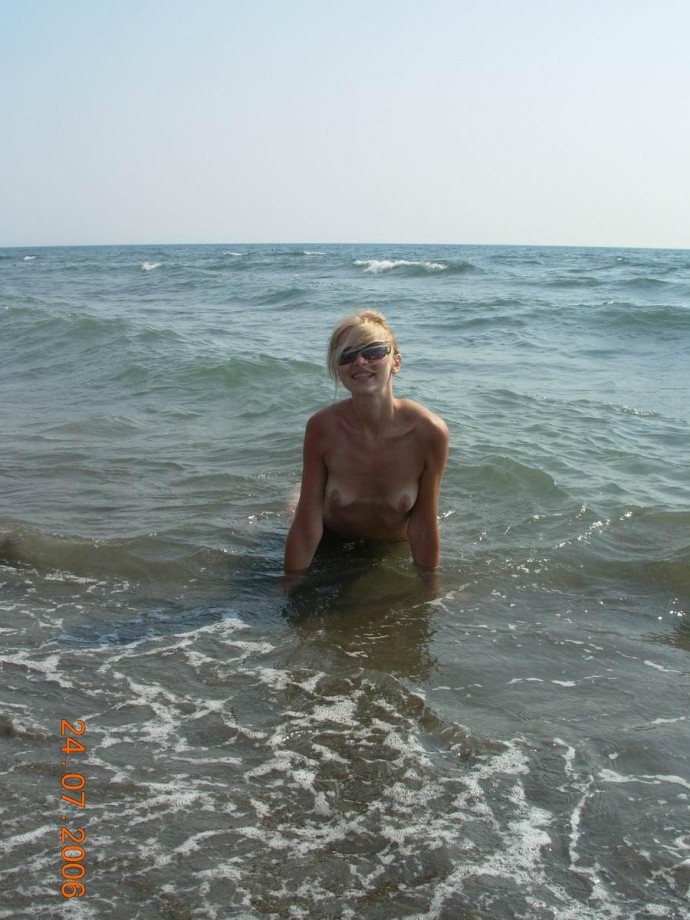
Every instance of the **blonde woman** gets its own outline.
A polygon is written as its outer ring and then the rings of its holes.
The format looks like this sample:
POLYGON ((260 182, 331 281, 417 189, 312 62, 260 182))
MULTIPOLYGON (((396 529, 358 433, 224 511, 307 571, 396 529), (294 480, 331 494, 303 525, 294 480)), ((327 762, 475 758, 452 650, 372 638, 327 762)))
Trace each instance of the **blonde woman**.
POLYGON ((351 397, 323 408, 309 419, 305 431, 300 495, 286 543, 284 565, 288 574, 306 570, 310 565, 324 533, 330 531, 347 540, 395 542, 408 541, 414 563, 422 570, 434 570, 440 563, 440 536, 438 524, 438 507, 440 488, 448 453, 448 429, 443 420, 417 402, 393 397, 393 379, 400 369, 402 358, 394 335, 383 314, 368 309, 342 320, 332 334, 328 348, 328 371, 349 393, 351 397))

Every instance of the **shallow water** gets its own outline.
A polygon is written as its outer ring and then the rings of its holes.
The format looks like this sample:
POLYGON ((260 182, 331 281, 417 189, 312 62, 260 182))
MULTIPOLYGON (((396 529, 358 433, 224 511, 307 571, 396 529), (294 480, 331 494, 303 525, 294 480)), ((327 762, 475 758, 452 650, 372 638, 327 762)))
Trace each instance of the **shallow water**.
POLYGON ((690 552, 687 361, 690 332, 690 256, 687 252, 479 247, 254 247, 233 246, 0 250, 2 510, 0 514, 1 751, 4 786, 0 917, 170 918, 435 918, 468 920, 690 917, 688 687, 690 552), (288 592, 280 571, 290 492, 298 479, 305 418, 335 395, 323 369, 325 341, 339 315, 364 304, 384 310, 397 331, 404 357, 396 392, 426 403, 449 422, 453 444, 440 507, 444 563, 437 585, 422 585, 402 546, 382 552, 355 545, 319 559, 304 584, 288 592), (85 828, 85 895, 68 901, 61 895, 61 829, 85 828), (85 722, 84 752, 63 753, 62 719, 85 722), (85 807, 60 800, 69 773, 85 778, 85 807))

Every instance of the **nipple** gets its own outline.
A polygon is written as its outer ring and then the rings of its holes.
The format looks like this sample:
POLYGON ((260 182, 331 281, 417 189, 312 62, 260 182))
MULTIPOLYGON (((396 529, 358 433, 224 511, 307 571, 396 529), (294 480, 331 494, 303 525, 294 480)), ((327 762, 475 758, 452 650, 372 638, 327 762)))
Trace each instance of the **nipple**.
POLYGON ((403 494, 398 503, 398 507, 399 511, 404 512, 408 511, 411 506, 411 502, 410 498, 407 494, 403 494))
POLYGON ((339 507, 342 503, 341 495, 337 488, 330 491, 330 501, 334 506, 339 507))

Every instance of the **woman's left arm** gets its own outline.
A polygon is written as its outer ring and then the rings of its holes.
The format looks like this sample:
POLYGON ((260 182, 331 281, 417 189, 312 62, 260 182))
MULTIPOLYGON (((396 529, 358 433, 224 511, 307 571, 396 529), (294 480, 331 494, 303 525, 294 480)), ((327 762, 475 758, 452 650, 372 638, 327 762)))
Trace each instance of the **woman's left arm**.
POLYGON ((424 439, 426 443, 425 458, 425 466, 420 478, 418 494, 408 522, 408 540, 414 564, 425 570, 434 569, 439 566, 441 545, 438 521, 438 509, 441 484, 448 456, 449 436, 447 425, 440 418, 432 416, 424 422, 426 430, 424 439))

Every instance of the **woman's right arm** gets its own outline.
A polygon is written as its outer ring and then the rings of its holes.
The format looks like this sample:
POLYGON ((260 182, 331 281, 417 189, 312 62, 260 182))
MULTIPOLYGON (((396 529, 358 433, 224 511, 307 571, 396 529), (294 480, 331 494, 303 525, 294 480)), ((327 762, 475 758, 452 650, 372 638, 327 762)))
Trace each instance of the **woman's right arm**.
POLYGON ((287 537, 284 560, 284 568, 287 573, 295 573, 306 570, 311 563, 323 533, 323 510, 327 472, 324 460, 325 438, 324 434, 325 424, 323 418, 318 414, 308 421, 305 431, 303 451, 303 465, 300 495, 294 518, 287 537))

